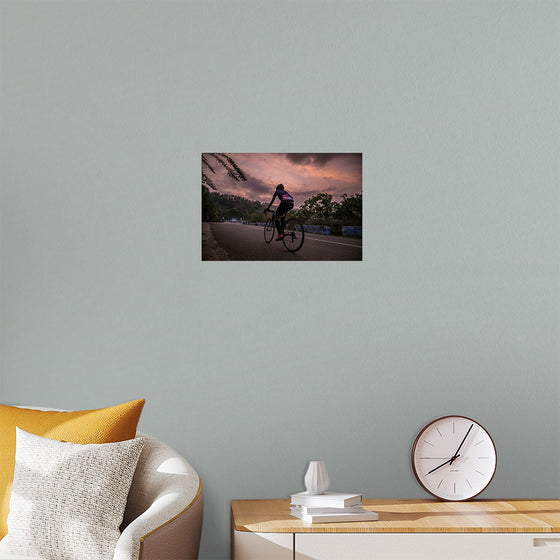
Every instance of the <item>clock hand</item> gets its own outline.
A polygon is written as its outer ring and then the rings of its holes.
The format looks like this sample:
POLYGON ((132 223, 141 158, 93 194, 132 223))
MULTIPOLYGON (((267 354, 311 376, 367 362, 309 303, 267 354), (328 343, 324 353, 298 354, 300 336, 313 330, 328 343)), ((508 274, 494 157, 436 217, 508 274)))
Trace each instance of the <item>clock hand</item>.
POLYGON ((425 474, 430 474, 442 467, 448 464, 452 465, 454 461, 460 456, 459 452, 474 425, 472 423, 464 437, 455 453, 451 458, 440 465, 436 467, 427 473, 425 474))
POLYGON ((451 464, 452 464, 456 458, 457 459, 459 456, 459 451, 464 443, 466 439, 474 425, 475 424, 471 424, 471 425, 464 437, 462 441, 454 455, 451 459, 450 465, 451 464))
POLYGON ((453 457, 440 465, 436 467, 427 473, 425 474, 427 475, 432 473, 442 467, 448 464, 452 464, 453 461, 461 455, 457 455, 453 457))

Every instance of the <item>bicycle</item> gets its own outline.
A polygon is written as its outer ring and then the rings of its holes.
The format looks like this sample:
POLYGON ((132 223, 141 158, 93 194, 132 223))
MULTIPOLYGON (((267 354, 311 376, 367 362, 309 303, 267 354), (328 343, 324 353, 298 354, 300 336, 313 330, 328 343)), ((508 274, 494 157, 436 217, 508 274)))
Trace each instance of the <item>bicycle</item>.
MULTIPOLYGON (((284 245, 289 252, 296 252, 303 246, 305 234, 303 224, 298 218, 290 217, 285 220, 284 235, 282 239, 284 245)), ((264 238, 266 243, 270 243, 274 237, 275 227, 275 210, 268 210, 272 215, 266 222, 264 226, 264 238)))

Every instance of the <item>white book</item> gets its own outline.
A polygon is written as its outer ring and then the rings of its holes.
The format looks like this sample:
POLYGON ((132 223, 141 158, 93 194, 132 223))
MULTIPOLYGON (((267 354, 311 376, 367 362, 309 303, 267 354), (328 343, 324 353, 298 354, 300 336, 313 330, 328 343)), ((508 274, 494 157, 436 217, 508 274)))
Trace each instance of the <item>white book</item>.
POLYGON ((332 492, 328 492, 318 495, 311 495, 306 491, 291 495, 291 505, 303 505, 311 507, 333 507, 342 508, 362 504, 362 495, 353 493, 332 492))
POLYGON ((360 505, 338 508, 340 507, 317 507, 302 505, 292 505, 291 507, 298 510, 305 514, 311 514, 334 513, 342 513, 363 512, 364 508, 360 505))
POLYGON ((306 514, 294 507, 291 508, 291 515, 311 524, 320 523, 345 522, 353 522, 374 521, 378 520, 378 514, 362 508, 363 512, 332 513, 318 514, 306 514))

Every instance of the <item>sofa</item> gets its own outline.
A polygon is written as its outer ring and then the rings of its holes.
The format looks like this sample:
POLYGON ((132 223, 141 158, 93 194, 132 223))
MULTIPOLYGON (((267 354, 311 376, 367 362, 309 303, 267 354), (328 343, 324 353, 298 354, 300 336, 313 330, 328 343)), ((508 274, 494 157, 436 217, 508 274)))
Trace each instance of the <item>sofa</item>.
POLYGON ((121 527, 122 531, 113 560, 196 560, 198 555, 203 519, 203 493, 201 480, 191 465, 181 456, 170 447, 156 439, 145 434, 137 433, 146 439, 133 480, 125 512, 125 518, 121 527))
MULTIPOLYGON (((114 554, 114 560, 191 560, 198 558, 203 516, 203 494, 201 480, 194 468, 180 455, 170 447, 157 439, 137 431, 136 436, 143 438, 144 443, 130 487, 120 534, 114 554)), ((0 560, 51 560, 47 557, 39 559, 9 554, 5 545, 6 538, 0 541, 0 560)))

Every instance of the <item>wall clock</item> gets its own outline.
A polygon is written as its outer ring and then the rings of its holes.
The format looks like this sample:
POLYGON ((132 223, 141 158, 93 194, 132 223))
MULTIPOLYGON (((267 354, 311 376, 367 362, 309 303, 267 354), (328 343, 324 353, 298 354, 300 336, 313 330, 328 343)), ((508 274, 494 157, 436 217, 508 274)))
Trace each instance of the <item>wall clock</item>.
POLYGON ((418 481, 429 493, 441 499, 451 501, 461 501, 470 499, 481 493, 490 483, 495 473, 497 462, 496 448, 490 435, 478 422, 463 416, 446 416, 437 419, 425 426, 416 437, 412 451, 412 467, 418 481))

